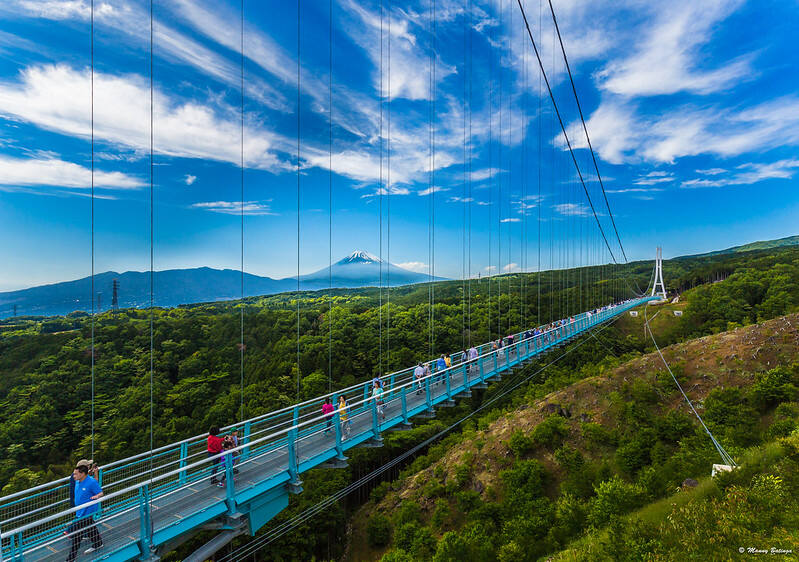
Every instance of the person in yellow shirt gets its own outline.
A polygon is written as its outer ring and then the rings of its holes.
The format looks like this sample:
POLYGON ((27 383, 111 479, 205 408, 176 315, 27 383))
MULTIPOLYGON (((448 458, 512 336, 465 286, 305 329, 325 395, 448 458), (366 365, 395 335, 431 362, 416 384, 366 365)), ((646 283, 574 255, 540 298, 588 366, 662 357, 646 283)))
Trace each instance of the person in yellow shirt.
POLYGON ((339 415, 342 426, 342 430, 343 434, 342 439, 343 440, 347 439, 350 433, 351 429, 350 422, 348 418, 348 408, 346 400, 344 396, 340 396, 338 404, 339 415))

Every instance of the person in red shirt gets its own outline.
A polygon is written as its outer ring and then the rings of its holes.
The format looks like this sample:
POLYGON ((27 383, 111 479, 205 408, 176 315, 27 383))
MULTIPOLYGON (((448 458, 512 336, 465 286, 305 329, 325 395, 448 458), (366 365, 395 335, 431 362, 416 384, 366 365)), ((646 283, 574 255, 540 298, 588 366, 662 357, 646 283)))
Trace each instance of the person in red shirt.
POLYGON ((322 407, 322 412, 325 418, 326 422, 326 426, 325 433, 331 432, 334 408, 329 397, 327 397, 322 407))
MULTIPOLYGON (((218 426, 211 426, 207 440, 207 447, 208 457, 214 457, 218 455, 222 452, 223 448, 224 439, 218 435, 220 431, 218 426)), ((216 474, 220 464, 221 457, 217 457, 212 463, 212 473, 211 484, 217 484, 218 482, 216 474)))

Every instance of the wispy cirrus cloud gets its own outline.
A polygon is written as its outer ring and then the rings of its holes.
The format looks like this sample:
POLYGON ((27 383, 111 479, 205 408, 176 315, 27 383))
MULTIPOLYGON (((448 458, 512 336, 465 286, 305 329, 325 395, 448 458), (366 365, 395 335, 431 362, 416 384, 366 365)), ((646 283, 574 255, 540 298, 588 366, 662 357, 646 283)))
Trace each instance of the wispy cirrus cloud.
POLYGON ((746 78, 752 78, 752 55, 746 55, 713 69, 706 69, 700 58, 699 47, 710 41, 714 26, 734 12, 744 0, 708 0, 701 2, 684 0, 665 4, 652 4, 651 25, 642 28, 641 39, 628 57, 610 62, 599 74, 600 87, 606 91, 627 96, 650 96, 687 91, 700 94, 706 94, 722 90, 746 78))
POLYGON ((590 208, 586 205, 583 204, 567 203, 553 205, 553 209, 560 214, 566 216, 588 216, 592 215, 590 208))
POLYGON ((707 188, 740 185, 748 185, 771 179, 791 179, 799 170, 799 159, 785 159, 770 163, 751 163, 738 166, 736 171, 732 171, 723 176, 719 174, 713 175, 713 179, 709 178, 700 178, 688 180, 681 183, 681 188, 707 188))
POLYGON ((277 215, 272 209, 268 201, 214 201, 210 202, 199 202, 191 205, 192 208, 204 210, 216 213, 232 215, 238 215, 243 214, 249 216, 254 216, 277 215))

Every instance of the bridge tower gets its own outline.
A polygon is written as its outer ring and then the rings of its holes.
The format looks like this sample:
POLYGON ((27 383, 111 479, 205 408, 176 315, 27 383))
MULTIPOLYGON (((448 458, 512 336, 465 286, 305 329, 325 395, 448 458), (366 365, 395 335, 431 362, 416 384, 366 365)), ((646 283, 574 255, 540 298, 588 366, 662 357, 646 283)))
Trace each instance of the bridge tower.
POLYGON ((651 296, 659 295, 664 301, 668 298, 663 280, 662 267, 662 248, 657 246, 656 254, 656 258, 654 282, 651 293, 651 296))

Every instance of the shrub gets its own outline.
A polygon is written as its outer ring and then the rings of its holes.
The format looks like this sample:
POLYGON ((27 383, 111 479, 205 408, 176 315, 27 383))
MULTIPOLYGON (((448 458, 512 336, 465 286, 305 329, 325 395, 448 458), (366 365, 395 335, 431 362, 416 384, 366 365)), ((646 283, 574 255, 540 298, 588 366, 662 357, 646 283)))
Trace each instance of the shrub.
POLYGON ((407 552, 411 552, 413 542, 417 532, 420 530, 419 524, 414 522, 408 522, 398 526, 394 534, 394 546, 399 549, 403 550, 407 552))
POLYGON ((380 548, 388 545, 391 539, 391 522, 385 515, 378 513, 374 513, 369 519, 366 530, 368 544, 373 548, 380 548))
POLYGON ((646 428, 636 433, 634 438, 622 444, 617 450, 615 454, 616 461, 620 468, 629 474, 633 474, 643 467, 649 464, 651 459, 650 453, 655 440, 654 431, 646 428))
POLYGON ((388 492, 390 488, 390 482, 382 482, 376 486, 371 490, 370 495, 371 500, 376 503, 381 501, 385 497, 388 492))
POLYGON ((595 488, 596 496, 590 503, 589 514, 589 522, 594 526, 599 527, 607 523, 612 516, 622 515, 641 505, 644 497, 644 492, 640 486, 628 483, 616 476, 607 481, 602 482, 595 488))
POLYGON ((418 503, 412 500, 403 500, 394 517, 394 521, 397 526, 403 525, 407 523, 421 523, 421 509, 418 503))
POLYGON ((755 382, 750 391, 755 405, 763 412, 778 404, 792 400, 797 395, 797 388, 791 383, 796 377, 795 373, 796 367, 791 368, 783 366, 779 366, 764 373, 756 373, 755 378, 755 382))
POLYGON ((543 446, 554 449, 560 446, 565 438, 568 434, 568 427, 564 419, 559 416, 550 416, 538 425, 532 432, 532 439, 536 445, 543 446))
POLYGON ((434 498, 438 497, 443 496, 446 492, 445 486, 440 482, 438 480, 432 479, 425 485, 422 492, 426 497, 430 498, 434 498))
POLYGON ((436 506, 431 517, 431 523, 441 531, 451 519, 452 514, 449 503, 443 499, 436 500, 436 506))
POLYGON ((515 430, 508 441, 508 446, 509 448, 516 458, 521 458, 534 450, 536 445, 532 438, 527 436, 520 430, 515 430))
POLYGON ((694 432, 693 419, 686 414, 673 410, 656 420, 656 426, 658 437, 663 440, 673 443, 677 443, 681 438, 694 432))
POLYGON ((767 437, 772 440, 781 437, 785 437, 791 434, 797 427, 797 421, 790 419, 781 419, 774 422, 767 431, 767 437))
POLYGON ((471 478, 471 468, 469 464, 465 463, 461 463, 455 467, 455 477, 456 483, 458 488, 462 488, 471 478))
POLYGON ((640 379, 635 379, 629 386, 629 393, 633 401, 648 404, 653 404, 657 402, 658 396, 651 384, 648 383, 640 379))
POLYGON ((479 494, 473 490, 466 490, 457 493, 455 495, 458 508, 462 513, 468 513, 478 508, 483 503, 479 494))
POLYGON ((613 431, 600 424, 591 422, 581 424, 581 429, 582 435, 589 445, 594 446, 602 446, 604 445, 615 446, 617 442, 617 437, 613 431))
POLYGON ((414 562, 414 558, 410 554, 405 551, 401 549, 393 549, 382 557, 380 562, 414 562))

